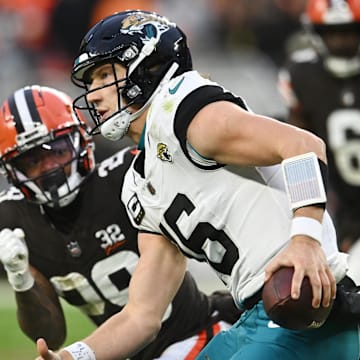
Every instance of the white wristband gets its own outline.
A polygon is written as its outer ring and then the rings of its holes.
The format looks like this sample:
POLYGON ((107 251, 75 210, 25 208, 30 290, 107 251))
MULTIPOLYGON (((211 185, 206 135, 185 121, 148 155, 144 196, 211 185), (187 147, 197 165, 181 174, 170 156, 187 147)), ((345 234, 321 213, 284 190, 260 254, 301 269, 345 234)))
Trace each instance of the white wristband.
POLYGON ((76 342, 64 348, 63 350, 65 350, 71 354, 74 360, 96 360, 95 352, 85 343, 83 342, 76 342))
POLYGON ((290 235, 290 237, 292 237, 296 235, 305 235, 310 237, 316 240, 321 244, 322 242, 322 233, 323 229, 322 224, 318 221, 312 218, 308 217, 294 217, 292 220, 290 235))

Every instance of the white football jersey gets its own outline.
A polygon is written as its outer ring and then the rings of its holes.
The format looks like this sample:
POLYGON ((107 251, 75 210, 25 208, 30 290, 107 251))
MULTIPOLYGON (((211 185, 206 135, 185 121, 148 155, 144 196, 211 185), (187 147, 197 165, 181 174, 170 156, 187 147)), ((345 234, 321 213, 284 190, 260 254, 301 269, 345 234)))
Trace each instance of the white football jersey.
MULTIPOLYGON (((122 199, 135 226, 140 230, 164 235, 176 244, 186 256, 208 262, 231 292, 238 304, 262 287, 264 279, 264 268, 271 258, 276 254, 289 242, 290 226, 292 215, 283 185, 280 166, 255 169, 261 176, 255 177, 246 169, 241 169, 236 173, 228 168, 202 158, 186 142, 186 128, 194 114, 192 108, 197 106, 201 107, 214 100, 222 98, 223 94, 232 95, 229 99, 246 108, 246 104, 240 99, 235 97, 217 84, 205 79, 195 71, 191 71, 171 80, 154 99, 147 118, 144 142, 145 150, 138 155, 126 175, 122 192, 122 199)), ((336 243, 335 233, 330 220, 327 216, 324 222, 324 233, 332 237, 332 241, 336 243)))

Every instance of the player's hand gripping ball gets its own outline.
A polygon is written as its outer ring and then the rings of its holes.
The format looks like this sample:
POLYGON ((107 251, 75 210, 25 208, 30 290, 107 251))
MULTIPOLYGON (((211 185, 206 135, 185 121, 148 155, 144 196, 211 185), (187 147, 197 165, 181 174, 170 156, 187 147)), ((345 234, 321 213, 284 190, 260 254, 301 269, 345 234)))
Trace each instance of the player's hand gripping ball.
POLYGON ((312 288, 308 277, 304 278, 299 299, 295 300, 291 298, 291 286, 294 269, 290 267, 283 267, 273 274, 269 280, 264 285, 262 295, 264 309, 271 320, 282 327, 297 330, 302 330, 321 327, 324 324, 331 310, 333 303, 331 302, 330 306, 325 308, 321 305, 317 309, 312 307, 312 288))

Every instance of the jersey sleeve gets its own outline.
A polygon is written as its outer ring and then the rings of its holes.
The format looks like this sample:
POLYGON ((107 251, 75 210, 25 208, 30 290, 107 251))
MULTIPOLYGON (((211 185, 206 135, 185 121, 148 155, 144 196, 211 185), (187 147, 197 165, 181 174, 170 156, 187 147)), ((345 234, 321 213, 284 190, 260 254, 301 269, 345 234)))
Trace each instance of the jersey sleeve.
POLYGON ((187 95, 180 104, 175 114, 174 127, 174 132, 180 144, 184 154, 188 154, 186 143, 186 134, 188 126, 197 113, 204 107, 209 104, 218 101, 228 101, 236 104, 244 109, 249 110, 247 105, 243 99, 235 96, 231 93, 225 90, 222 87, 214 85, 205 85, 207 86, 202 86, 196 89, 187 95))

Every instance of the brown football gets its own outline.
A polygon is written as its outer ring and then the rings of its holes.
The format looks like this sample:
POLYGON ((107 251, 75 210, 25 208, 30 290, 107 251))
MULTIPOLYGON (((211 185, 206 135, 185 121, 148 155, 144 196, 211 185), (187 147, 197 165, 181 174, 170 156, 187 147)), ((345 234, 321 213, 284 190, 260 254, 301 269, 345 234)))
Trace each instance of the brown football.
POLYGON ((291 267, 283 267, 273 274, 272 276, 264 285, 262 293, 262 298, 265 311, 271 320, 282 327, 297 330, 303 330, 313 328, 317 328, 323 325, 331 310, 332 304, 326 308, 321 305, 318 309, 312 308, 312 289, 308 277, 305 277, 302 284, 300 298, 296 300, 291 299, 291 286, 294 269, 291 267))

